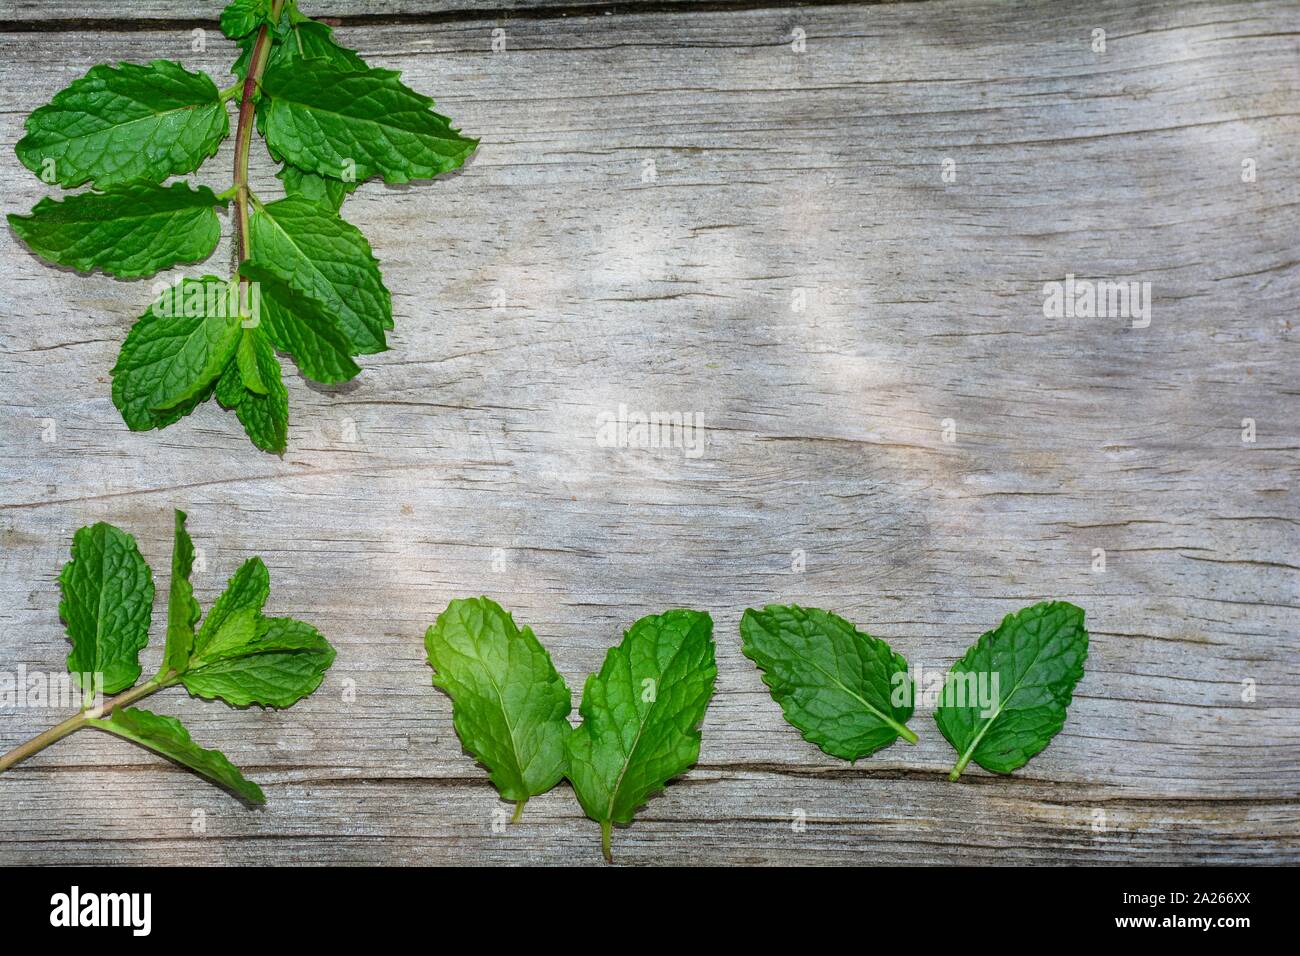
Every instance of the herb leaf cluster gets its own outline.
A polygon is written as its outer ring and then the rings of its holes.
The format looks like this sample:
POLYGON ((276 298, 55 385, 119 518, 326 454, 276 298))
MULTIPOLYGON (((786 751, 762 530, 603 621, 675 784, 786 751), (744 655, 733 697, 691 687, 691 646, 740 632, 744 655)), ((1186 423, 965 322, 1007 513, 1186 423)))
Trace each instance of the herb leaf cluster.
POLYGON ((187 276, 161 296, 129 331, 112 372, 112 399, 131 431, 169 426, 212 397, 235 412, 255 446, 278 455, 287 447, 288 403, 277 352, 289 355, 305 377, 328 385, 348 381, 360 372, 358 357, 387 350, 386 333, 394 327, 391 298, 366 237, 340 215, 341 204, 360 182, 373 178, 394 184, 432 177, 460 167, 478 145, 433 109, 433 100, 403 85, 398 72, 375 68, 335 39, 331 28, 302 14, 293 0, 235 0, 221 13, 221 29, 242 51, 231 70, 239 80, 224 91, 207 75, 168 60, 95 66, 31 114, 15 150, 21 162, 48 183, 87 191, 40 200, 29 214, 7 217, 16 234, 41 258, 82 271, 135 280, 210 258, 221 238, 219 211, 229 211, 234 226, 234 276, 187 276), (227 103, 238 103, 233 184, 222 192, 171 177, 194 174, 232 132, 227 103), (286 197, 265 202, 249 189, 248 164, 253 135, 264 138, 286 197))

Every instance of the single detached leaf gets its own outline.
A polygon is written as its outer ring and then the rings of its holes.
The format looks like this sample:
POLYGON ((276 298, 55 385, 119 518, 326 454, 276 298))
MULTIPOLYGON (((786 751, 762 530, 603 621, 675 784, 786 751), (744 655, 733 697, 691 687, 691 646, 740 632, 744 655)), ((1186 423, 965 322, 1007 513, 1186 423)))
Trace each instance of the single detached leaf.
POLYGON ((183 670, 189 659, 193 645, 196 625, 202 611, 193 595, 193 590, 190 580, 194 556, 193 544, 185 526, 186 514, 176 509, 174 517, 174 537, 169 594, 167 632, 162 672, 183 670))
POLYGON ((891 744, 900 736, 914 744, 917 736, 905 725, 914 709, 914 694, 906 660, 892 651, 885 642, 857 629, 845 619, 821 609, 773 605, 762 610, 746 609, 740 624, 743 653, 758 666, 775 700, 780 704, 786 719, 810 741, 832 756, 853 761, 891 744))
POLYGON ((113 401, 131 430, 161 428, 176 421, 207 396, 238 345, 241 328, 240 315, 230 304, 231 282, 210 276, 199 279, 185 279, 179 286, 170 288, 130 330, 113 369, 113 401))
POLYGON ((262 25, 271 21, 271 0, 233 0, 222 12, 220 18, 220 26, 224 35, 230 39, 236 40, 249 34, 256 30, 262 25))
POLYGON ((602 825, 602 847, 608 860, 611 824, 629 824, 636 810, 673 777, 686 771, 698 758, 702 733, 698 730, 713 691, 716 674, 712 621, 707 613, 680 609, 640 619, 627 631, 621 644, 609 650, 601 670, 587 678, 580 710, 584 722, 569 736, 569 777, 585 813, 602 825))
POLYGON ((178 720, 136 708, 117 709, 106 719, 89 719, 89 725, 134 742, 177 762, 253 804, 265 804, 265 797, 258 785, 246 779, 242 774, 220 751, 201 748, 193 742, 188 732, 178 720))
POLYGON ((114 187, 102 193, 88 192, 71 195, 61 202, 44 197, 28 216, 8 215, 9 224, 31 249, 46 260, 86 272, 97 269, 120 278, 141 278, 180 263, 195 263, 209 257, 220 239, 220 224, 214 208, 227 205, 206 186, 192 187, 181 181, 166 187, 141 182, 114 187))
POLYGON ((83 675, 102 674, 102 693, 113 694, 132 686, 140 676, 139 652, 148 642, 154 587, 150 569, 141 555, 133 537, 111 525, 101 522, 82 528, 75 533, 71 550, 72 560, 63 567, 59 579, 62 595, 59 610, 74 648, 66 661, 70 672, 84 690, 92 689, 83 675))
POLYGON ((25 135, 14 148, 21 162, 45 180, 70 188, 91 181, 100 190, 137 180, 159 183, 170 176, 192 172, 216 150, 229 131, 229 118, 214 82, 205 74, 188 72, 178 63, 158 59, 148 64, 97 65, 28 117, 25 135))
POLYGON ((391 323, 391 300, 367 241, 358 229, 312 200, 291 197, 257 208, 249 220, 253 264, 277 276, 296 293, 316 301, 323 310, 332 316, 350 343, 352 354, 369 354, 386 349, 384 331, 391 323))
POLYGON ((489 770, 490 778, 504 799, 516 802, 518 815, 528 798, 551 789, 564 775, 567 761, 565 742, 572 730, 566 718, 572 708, 571 695, 547 653, 530 628, 518 629, 509 613, 487 597, 453 600, 424 636, 429 662, 435 671, 433 684, 447 692, 453 702, 453 723, 464 748, 489 770))
POLYGON ((349 381, 361 370, 350 357, 355 353, 350 340, 330 314, 315 300, 298 292, 272 272, 247 260, 240 267, 240 275, 258 284, 260 307, 257 325, 275 347, 290 354, 302 372, 316 381, 331 384, 349 381))
POLYGON ((243 341, 236 355, 219 380, 216 392, 218 401, 224 406, 235 410, 248 435, 258 448, 281 455, 286 448, 288 417, 287 391, 281 380, 281 366, 268 340, 260 329, 245 329, 243 341), (254 376, 260 392, 252 387, 254 376))
POLYGON ((461 136, 444 116, 432 111, 433 100, 402 85, 396 72, 377 69, 348 72, 321 58, 278 63, 267 68, 262 87, 265 97, 265 135, 271 151, 299 168, 340 179, 344 170, 353 170, 360 181, 379 174, 389 183, 404 183, 413 179, 431 177, 459 167, 477 146, 477 140, 461 136))
POLYGON ((971 760, 990 772, 1009 774, 1046 747, 1063 726, 1074 688, 1082 675, 1089 644, 1082 609, 1063 601, 1038 603, 1006 617, 995 630, 985 633, 949 671, 935 718, 940 730, 960 755, 949 777, 955 781, 971 760))
MULTIPOLYGON (((316 690, 336 656, 333 647, 309 624, 289 618, 260 618, 256 638, 241 645, 232 639, 224 648, 213 647, 213 659, 196 662, 180 679, 193 696, 219 698, 234 706, 243 707, 252 704, 284 709, 316 690)), ((226 626, 243 626, 237 618, 231 617, 226 626)))
POLYGON ((205 657, 209 647, 215 640, 228 619, 242 611, 260 612, 269 596, 270 586, 269 573, 260 557, 253 557, 244 562, 229 580, 226 588, 213 605, 204 619, 194 641, 193 657, 197 659, 205 657))
POLYGON ((290 164, 284 164, 277 174, 285 188, 286 196, 306 199, 319 204, 334 212, 338 212, 347 196, 360 184, 358 180, 345 181, 302 170, 290 164))

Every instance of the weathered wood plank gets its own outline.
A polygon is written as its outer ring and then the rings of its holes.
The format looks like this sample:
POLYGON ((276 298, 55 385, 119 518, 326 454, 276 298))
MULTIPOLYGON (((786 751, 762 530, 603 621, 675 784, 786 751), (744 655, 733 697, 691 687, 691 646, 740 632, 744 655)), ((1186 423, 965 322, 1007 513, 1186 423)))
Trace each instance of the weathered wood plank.
MULTIPOLYGON (((69 23, 77 20, 124 25, 138 23, 146 25, 151 21, 178 22, 209 22, 215 26, 226 3, 215 0, 131 0, 126 4, 95 0, 82 4, 67 0, 7 0, 0 8, 0 22, 35 29, 52 22, 62 29, 69 23)), ((299 8, 312 17, 353 20, 387 18, 468 18, 478 14, 483 18, 498 15, 552 14, 559 16, 582 12, 586 8, 612 7, 606 0, 352 0, 348 2, 325 2, 321 0, 299 0, 299 8)), ((684 9, 693 5, 694 0, 656 0, 658 6, 680 5, 684 9)))
MULTIPOLYGON (((266 784, 272 806, 257 814, 121 742, 83 733, 0 779, 0 861, 594 862, 598 839, 564 786, 530 804, 525 827, 492 833, 493 791, 454 739, 448 701, 430 686, 420 635, 450 597, 489 592, 537 629, 575 692, 631 619, 676 604, 714 613, 721 669, 699 768, 657 798, 615 844, 627 862, 1300 860, 1295 798, 1300 772, 1295 379, 1297 51, 1295 4, 1093 4, 952 3, 518 20, 501 55, 487 45, 493 22, 358 25, 344 36, 378 64, 400 69, 485 144, 464 173, 409 190, 365 184, 344 210, 371 238, 396 304, 392 347, 343 390, 316 389, 291 376, 291 446, 283 461, 254 452, 232 417, 212 405, 163 433, 129 434, 108 399, 108 375, 124 332, 148 301, 148 287, 46 268, 5 232, 0 379, 0 667, 59 668, 66 653, 53 582, 75 527, 102 518, 134 532, 155 568, 166 568, 172 506, 184 507, 207 563, 197 586, 206 603, 243 558, 262 553, 273 573, 272 608, 316 622, 341 651, 319 695, 284 713, 238 712, 171 693, 155 701, 266 784), (823 755, 787 727, 737 643, 742 608, 779 599, 828 605, 888 639, 915 665, 942 670, 1003 613, 1047 596, 1087 608, 1094 650, 1063 734, 1015 777, 945 781, 952 753, 925 713, 918 747, 895 746, 851 768, 823 755), (1153 282, 1152 323, 1044 318, 1042 284, 1067 275, 1153 282), (703 454, 599 447, 596 417, 619 407, 702 413, 709 438, 703 454), (191 833, 193 809, 207 810, 208 834, 191 833), (1108 30, 1106 54, 1089 49, 1095 27, 1108 30), (1242 418, 1256 421, 1258 441, 1242 443, 1242 418), (1242 159, 1255 159, 1257 181, 1241 182, 1242 159), (1093 548, 1106 549, 1106 573, 1092 572, 1093 548), (788 45, 794 26, 807 34, 806 53, 788 45)), ((223 40, 196 55, 185 30, 5 35, 0 150, 10 210, 29 208, 44 190, 12 157, 24 115, 98 60, 172 57, 221 75, 231 57, 223 40)), ((55 715, 33 710, 2 713, 0 748, 43 730, 55 715)), ((225 186, 228 151, 202 177, 225 186)), ((274 194, 269 165, 259 156, 258 191, 274 194)))

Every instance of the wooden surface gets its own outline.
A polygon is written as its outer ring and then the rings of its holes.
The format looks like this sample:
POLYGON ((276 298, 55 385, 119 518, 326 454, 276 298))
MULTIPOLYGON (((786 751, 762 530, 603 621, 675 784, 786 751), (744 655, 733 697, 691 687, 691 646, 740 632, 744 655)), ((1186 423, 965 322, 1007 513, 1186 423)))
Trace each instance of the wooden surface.
MULTIPOLYGON (((412 189, 365 184, 343 210, 370 237, 395 300, 396 332, 353 384, 329 391, 289 375, 292 426, 283 460, 254 451, 232 415, 211 404, 165 432, 129 434, 109 400, 109 368, 150 287, 46 267, 4 231, 0 285, 0 669, 60 670, 66 654, 55 580, 76 527, 102 518, 135 534, 165 588, 173 506, 185 508, 207 564, 196 585, 206 606, 241 560, 260 553, 272 570, 271 610, 315 622, 340 652, 317 695, 285 712, 237 711, 170 691, 151 700, 264 785, 270 806, 252 812, 197 778, 117 739, 82 732, 0 778, 0 863, 598 863, 599 835, 564 784, 530 803, 522 824, 493 832, 502 803, 453 735, 449 700, 431 687, 421 635, 450 597, 489 593, 538 631, 574 692, 635 617, 683 604, 714 614, 720 671, 699 762, 613 838, 619 863, 1300 862, 1300 618, 1297 588, 1297 293, 1300 4, 947 2, 766 8, 759 5, 531 6, 393 2, 304 6, 344 17, 341 38, 425 92, 484 143, 464 172, 412 189), (945 778, 954 756, 927 712, 911 721, 920 738, 851 765, 823 755, 788 726, 739 648, 737 621, 745 606, 798 600, 840 611, 924 668, 944 669, 1006 612, 1047 597, 1085 607, 1093 646, 1063 733, 1015 776, 945 778), (1152 321, 1044 318, 1043 284, 1069 275, 1152 283, 1152 321), (599 447, 596 419, 623 405, 704 415, 705 452, 599 447), (507 51, 490 52, 494 28, 506 29, 507 51)), ((12 155, 24 116, 97 61, 173 58, 225 80, 232 47, 210 29, 206 52, 192 52, 189 18, 213 19, 218 3, 3 2, 0 151, 6 211, 27 210, 46 190, 12 155)), ((0 749, 18 744, 65 714, 32 709, 0 711, 0 749)), ((230 144, 199 177, 225 188, 230 144)), ((255 189, 274 194, 269 162, 255 150, 255 189)), ((147 666, 161 654, 161 597, 147 666)), ((225 243, 205 271, 226 269, 225 243)))

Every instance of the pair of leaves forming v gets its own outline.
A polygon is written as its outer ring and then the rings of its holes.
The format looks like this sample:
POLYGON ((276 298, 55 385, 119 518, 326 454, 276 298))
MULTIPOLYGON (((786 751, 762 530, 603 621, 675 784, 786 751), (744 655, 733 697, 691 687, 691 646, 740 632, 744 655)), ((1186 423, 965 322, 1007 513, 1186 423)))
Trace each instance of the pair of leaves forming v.
POLYGON ((586 679, 580 710, 583 721, 576 729, 570 725, 571 695, 547 653, 530 628, 518 629, 509 613, 486 597, 454 600, 426 633, 426 649, 435 673, 433 682, 452 697, 454 726, 466 750, 486 767, 502 798, 516 802, 516 820, 528 798, 547 791, 567 776, 587 816, 601 824, 603 852, 609 859, 611 826, 629 824, 638 808, 655 792, 698 760, 701 737, 699 727, 713 691, 716 669, 711 617, 704 613, 681 608, 639 619, 607 654, 601 670, 586 679))

